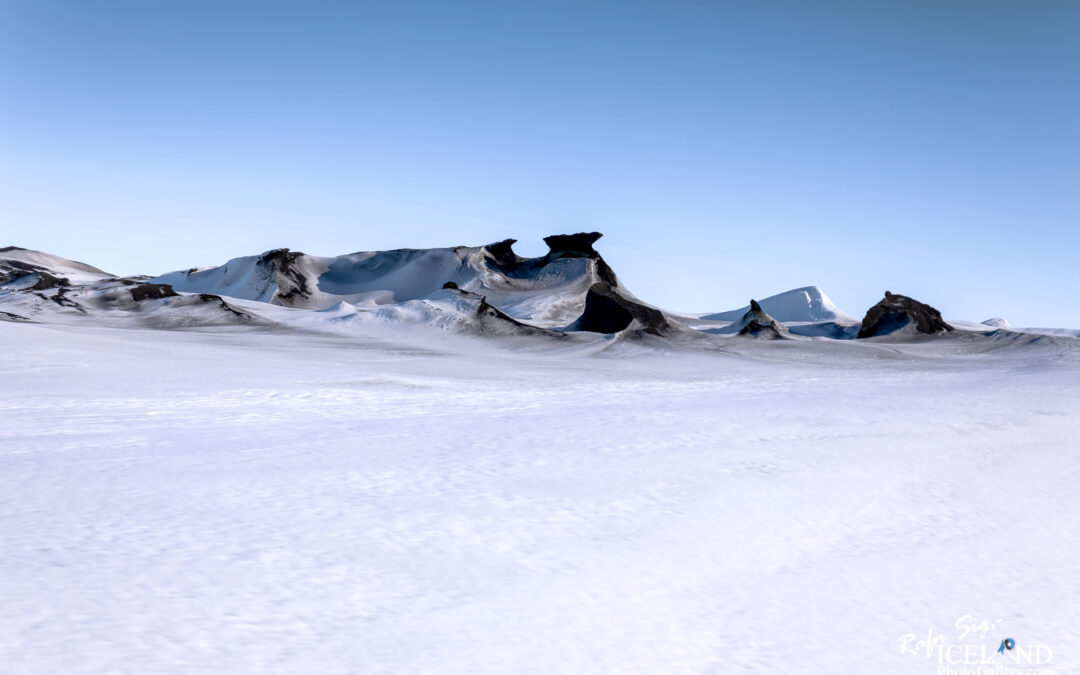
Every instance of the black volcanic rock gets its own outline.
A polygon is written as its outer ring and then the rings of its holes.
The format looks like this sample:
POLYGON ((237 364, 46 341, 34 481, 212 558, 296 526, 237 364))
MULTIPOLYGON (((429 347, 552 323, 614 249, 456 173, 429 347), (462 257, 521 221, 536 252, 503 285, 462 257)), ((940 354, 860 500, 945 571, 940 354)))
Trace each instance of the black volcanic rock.
POLYGON ((549 249, 548 257, 554 257, 560 255, 564 257, 595 257, 599 255, 592 246, 603 235, 597 231, 589 233, 584 233, 553 235, 543 238, 549 249))
POLYGON ((925 334, 936 334, 955 329, 942 319, 941 313, 937 309, 906 296, 891 293, 886 291, 885 296, 879 303, 869 309, 862 322, 858 338, 865 338, 888 334, 910 324, 914 326, 917 332, 925 334))
POLYGON ((544 256, 533 258, 524 258, 513 252, 512 246, 517 240, 509 239, 484 246, 487 256, 487 267, 512 278, 530 279, 535 278, 544 273, 544 268, 556 260, 568 258, 584 258, 594 260, 597 279, 617 287, 619 283, 615 273, 594 248, 593 244, 604 235, 598 232, 551 235, 543 239, 550 249, 544 256))
MULTIPOLYGON (((17 260, 7 259, 0 263, 0 284, 4 284, 29 274, 41 273, 45 273, 48 271, 43 267, 17 260)), ((3 251, 22 250, 15 247, 8 247, 3 251)))
POLYGON ((199 303, 217 304, 222 309, 243 319, 252 319, 251 315, 240 311, 225 301, 222 296, 214 294, 201 293, 196 296, 199 303))
POLYGON ((501 267, 512 267, 524 260, 513 251, 512 246, 517 240, 509 238, 498 242, 489 244, 484 247, 495 263, 501 267))
POLYGON ((4 311, 0 311, 0 321, 22 322, 37 323, 26 317, 16 314, 4 311))
POLYGON ((743 324, 737 334, 767 339, 784 339, 789 337, 788 330, 764 311, 756 300, 750 299, 750 309, 739 322, 743 324))
POLYGON ((153 284, 147 283, 128 287, 133 300, 138 301, 153 299, 160 299, 168 297, 177 297, 178 293, 169 284, 153 284))
POLYGON ((603 333, 615 333, 625 330, 636 320, 644 332, 657 335, 663 335, 671 331, 671 326, 662 312, 655 308, 645 305, 622 294, 613 286, 606 282, 598 282, 591 287, 586 295, 584 313, 565 330, 572 331, 585 331, 603 333))
POLYGON ((453 282, 447 282, 441 290, 452 290, 460 295, 478 300, 475 312, 475 317, 482 333, 488 328, 494 328, 496 332, 504 333, 509 329, 521 335, 543 335, 560 338, 567 337, 564 333, 524 323, 514 318, 487 302, 486 297, 471 291, 461 289, 453 282))
POLYGON ((296 261, 305 254, 298 252, 293 252, 286 248, 282 248, 269 251, 261 255, 258 262, 262 266, 271 268, 276 276, 278 290, 275 297, 282 305, 291 306, 293 301, 297 298, 307 299, 312 294, 308 287, 307 280, 302 270, 296 265, 296 261))
POLYGON ((40 277, 35 284, 29 287, 29 290, 44 290, 63 287, 70 285, 70 281, 66 278, 57 277, 45 271, 40 271, 36 273, 40 277))

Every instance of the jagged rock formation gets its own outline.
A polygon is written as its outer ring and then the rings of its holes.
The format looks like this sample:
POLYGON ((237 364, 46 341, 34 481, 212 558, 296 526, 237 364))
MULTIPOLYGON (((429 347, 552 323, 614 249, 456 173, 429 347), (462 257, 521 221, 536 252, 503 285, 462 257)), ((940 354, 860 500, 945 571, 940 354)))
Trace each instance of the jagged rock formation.
POLYGON ((741 326, 736 334, 765 339, 782 339, 789 338, 790 334, 786 328, 763 310, 758 302, 750 299, 750 309, 740 320, 741 326))
POLYGON ((305 254, 298 252, 293 252, 286 248, 270 250, 259 257, 259 264, 272 268, 278 288, 271 302, 291 306, 295 304, 295 300, 309 298, 311 294, 304 272, 297 263, 305 254))
POLYGON ((569 331, 585 331, 601 333, 617 333, 632 327, 645 333, 657 335, 665 335, 672 331, 672 326, 660 310, 642 303, 619 292, 617 288, 606 282, 599 282, 591 286, 586 296, 584 311, 578 319, 565 328, 569 331))
POLYGON ((915 333, 934 334, 955 330, 941 318, 941 314, 937 309, 906 296, 891 293, 886 291, 885 296, 878 304, 870 308, 862 322, 858 337, 865 338, 889 334, 908 326, 912 326, 915 333))
POLYGON ((489 244, 484 247, 493 262, 497 265, 504 268, 511 268, 524 260, 512 250, 512 246, 517 240, 508 238, 499 242, 489 244))
POLYGON ((756 300, 751 299, 746 312, 726 326, 715 328, 704 328, 704 332, 716 335, 730 335, 747 336, 762 339, 783 339, 790 338, 791 334, 788 328, 768 314, 756 300))
POLYGON ((604 235, 598 232, 584 233, 553 235, 544 238, 544 242, 549 246, 549 256, 555 256, 561 254, 567 254, 575 256, 594 257, 598 255, 592 245, 604 235))

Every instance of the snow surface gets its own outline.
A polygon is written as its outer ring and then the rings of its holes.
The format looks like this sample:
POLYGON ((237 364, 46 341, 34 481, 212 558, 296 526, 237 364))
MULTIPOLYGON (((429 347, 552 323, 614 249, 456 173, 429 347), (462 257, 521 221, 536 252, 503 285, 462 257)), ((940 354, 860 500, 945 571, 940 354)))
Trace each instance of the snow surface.
MULTIPOLYGON (((771 296, 759 301, 761 308, 776 320, 782 322, 820 322, 859 323, 858 319, 838 309, 829 297, 818 286, 807 286, 771 296)), ((750 309, 749 304, 739 309, 703 315, 699 318, 709 321, 739 321, 750 309)))
POLYGON ((705 349, 588 335, 562 340, 463 336, 443 331, 351 326, 358 309, 344 303, 323 312, 274 308, 296 327, 227 326, 168 331, 69 324, 0 323, 0 664, 3 674, 152 673, 794 673, 937 673, 937 657, 902 652, 905 636, 947 635, 951 643, 980 645, 992 655, 1002 637, 1051 648, 1053 673, 1080 671, 1080 500, 1080 382, 1076 339, 1005 332, 960 333, 903 344, 884 340, 724 341, 705 349), (957 620, 967 616, 994 623, 986 635, 958 637, 957 620), (302 326, 345 317, 341 335, 317 334, 302 326))

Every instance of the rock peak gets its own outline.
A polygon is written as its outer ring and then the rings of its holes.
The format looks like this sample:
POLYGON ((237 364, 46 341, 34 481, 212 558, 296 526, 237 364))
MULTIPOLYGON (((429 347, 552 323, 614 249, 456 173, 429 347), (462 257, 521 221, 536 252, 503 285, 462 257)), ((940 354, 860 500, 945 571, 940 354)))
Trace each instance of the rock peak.
POLYGON ((583 314, 566 329, 572 331, 586 331, 610 334, 623 331, 636 321, 638 329, 643 332, 658 335, 665 335, 671 331, 672 327, 663 313, 658 309, 639 302, 624 295, 614 286, 601 280, 590 287, 586 296, 583 314))
POLYGON ((518 240, 511 238, 487 245, 484 247, 495 263, 502 266, 507 266, 512 265, 520 261, 520 257, 513 251, 512 246, 518 240))
POLYGON ((952 326, 945 322, 937 309, 907 296, 896 294, 886 291, 883 299, 876 305, 869 309, 863 320, 858 337, 863 338, 888 334, 908 325, 914 325, 916 332, 926 334, 936 334, 954 330, 952 326))
POLYGON ((594 243, 604 235, 598 232, 583 233, 552 235, 544 238, 544 242, 548 245, 550 250, 548 255, 562 254, 566 253, 583 255, 587 257, 594 257, 598 254, 593 247, 594 243))

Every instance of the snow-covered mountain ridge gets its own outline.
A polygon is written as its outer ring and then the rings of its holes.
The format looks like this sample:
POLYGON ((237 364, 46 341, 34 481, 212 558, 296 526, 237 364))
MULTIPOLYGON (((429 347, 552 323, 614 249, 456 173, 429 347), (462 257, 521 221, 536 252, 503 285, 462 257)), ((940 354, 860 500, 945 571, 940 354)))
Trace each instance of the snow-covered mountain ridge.
MULTIPOLYGON (((270 326, 332 332, 390 331, 423 328, 477 335, 528 335, 554 339, 583 334, 649 336, 675 342, 709 345, 719 340, 764 336, 784 340, 910 339, 956 333, 958 337, 1018 335, 1025 329, 1010 329, 1005 319, 947 324, 933 306, 890 292, 861 321, 841 309, 817 286, 800 287, 730 311, 691 315, 672 313, 642 301, 631 293, 595 248, 600 232, 546 236, 547 254, 529 259, 515 254, 513 238, 481 246, 359 252, 327 257, 281 249, 235 258, 215 267, 180 270, 152 276, 117 277, 95 267, 49 254, 15 247, 0 248, 0 320, 19 322, 91 322, 173 329, 223 325, 270 326)), ((1073 332, 1042 329, 1031 332, 1076 338, 1073 332)))

